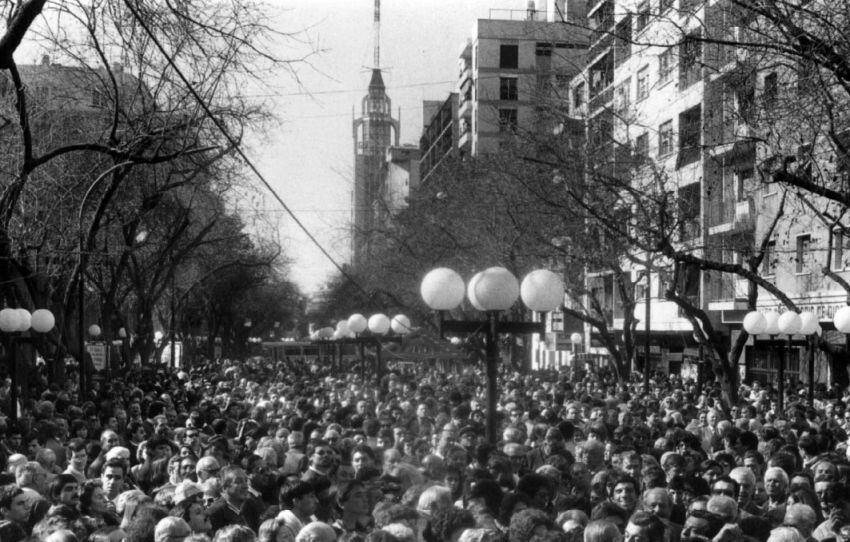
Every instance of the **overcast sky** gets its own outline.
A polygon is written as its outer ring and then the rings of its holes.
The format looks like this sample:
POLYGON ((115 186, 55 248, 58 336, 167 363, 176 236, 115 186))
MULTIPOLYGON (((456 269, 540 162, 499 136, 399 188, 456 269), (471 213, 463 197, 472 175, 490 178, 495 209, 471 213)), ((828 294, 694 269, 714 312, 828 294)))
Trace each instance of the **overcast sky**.
MULTIPOLYGON (((323 50, 309 60, 312 67, 302 66, 299 70, 301 85, 313 95, 304 94, 290 78, 282 75, 278 85, 280 95, 271 97, 283 124, 271 133, 262 146, 251 148, 251 154, 262 171, 299 218, 339 262, 348 262, 349 232, 353 170, 352 107, 359 117, 361 100, 366 92, 373 55, 372 20, 374 0, 270 0, 278 10, 272 23, 287 33, 304 28, 314 45, 323 50)), ((381 66, 395 117, 401 109, 400 143, 417 144, 422 128, 422 100, 444 100, 453 91, 457 77, 457 61, 461 46, 471 34, 476 18, 490 18, 491 9, 525 9, 526 0, 381 0, 381 66)), ((334 267, 269 197, 255 212, 281 213, 281 237, 286 253, 294 259, 290 275, 306 294, 316 291, 334 273, 334 267)), ((289 43, 277 53, 284 58, 296 51, 289 43)))

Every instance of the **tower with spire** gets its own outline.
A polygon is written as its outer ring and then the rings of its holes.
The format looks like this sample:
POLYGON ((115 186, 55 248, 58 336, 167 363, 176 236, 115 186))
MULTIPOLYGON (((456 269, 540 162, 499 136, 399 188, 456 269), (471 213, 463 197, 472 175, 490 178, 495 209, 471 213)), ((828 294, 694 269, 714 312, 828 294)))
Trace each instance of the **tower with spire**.
POLYGON ((391 101, 387 94, 380 67, 380 0, 375 0, 373 25, 374 41, 373 66, 367 94, 361 101, 361 116, 353 120, 354 155, 355 159, 351 242, 352 246, 352 264, 356 268, 368 253, 369 239, 375 227, 375 218, 382 200, 381 196, 382 174, 386 158, 387 149, 392 145, 399 145, 399 122, 391 115, 391 101))

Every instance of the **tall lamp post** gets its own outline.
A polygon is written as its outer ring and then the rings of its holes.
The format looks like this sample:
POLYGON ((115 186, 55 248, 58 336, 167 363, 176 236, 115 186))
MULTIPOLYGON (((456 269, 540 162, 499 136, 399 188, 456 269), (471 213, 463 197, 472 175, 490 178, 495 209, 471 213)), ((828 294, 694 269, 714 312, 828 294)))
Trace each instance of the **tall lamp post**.
POLYGON ((358 347, 361 364, 361 371, 362 377, 365 381, 366 368, 365 359, 365 346, 369 344, 374 345, 376 350, 376 359, 375 372, 379 383, 385 370, 382 352, 383 344, 387 342, 401 342, 402 338, 411 331, 411 323, 408 317, 402 314, 397 314, 391 319, 382 313, 373 314, 367 319, 363 314, 355 313, 347 319, 339 321, 329 337, 339 346, 347 344, 352 344, 358 347), (370 335, 362 335, 368 329, 370 335), (394 335, 387 335, 391 330, 394 335))
POLYGON ((564 303, 564 285, 560 277, 551 271, 541 269, 533 271, 524 278, 521 285, 510 271, 502 267, 491 267, 473 276, 466 287, 459 273, 447 268, 438 268, 428 272, 420 284, 421 297, 431 309, 438 312, 440 332, 469 333, 484 333, 485 339, 486 361, 487 438, 489 443, 496 444, 499 431, 496 413, 498 401, 498 364, 499 356, 498 335, 505 334, 545 333, 545 322, 505 321, 500 319, 500 313, 511 308, 519 296, 529 309, 535 312, 545 313, 556 309, 564 303), (445 320, 444 313, 455 309, 463 302, 464 293, 474 308, 485 313, 485 320, 445 320))
POLYGON ((39 337, 24 334, 30 330, 40 333, 48 333, 55 326, 55 318, 51 311, 44 309, 38 309, 31 314, 25 309, 15 309, 7 308, 0 310, 0 331, 9 335, 9 364, 11 375, 10 403, 11 407, 10 418, 14 423, 17 419, 18 387, 18 378, 19 374, 17 360, 17 347, 19 343, 34 343, 39 337))
MULTIPOLYGON (((807 336, 815 334, 818 329, 817 317, 813 314, 808 312, 800 313, 793 311, 787 311, 781 314, 774 311, 761 312, 757 311, 750 311, 743 320, 743 328, 749 334, 754 336, 754 341, 757 335, 766 334, 770 336, 771 345, 775 350, 778 345, 774 340, 775 336, 781 334, 786 336, 786 342, 778 360, 778 398, 777 405, 778 415, 784 416, 785 376, 786 361, 791 352, 792 344, 792 336, 799 334, 807 336)), ((813 356, 810 356, 809 365, 809 400, 812 401, 813 391, 813 356)))

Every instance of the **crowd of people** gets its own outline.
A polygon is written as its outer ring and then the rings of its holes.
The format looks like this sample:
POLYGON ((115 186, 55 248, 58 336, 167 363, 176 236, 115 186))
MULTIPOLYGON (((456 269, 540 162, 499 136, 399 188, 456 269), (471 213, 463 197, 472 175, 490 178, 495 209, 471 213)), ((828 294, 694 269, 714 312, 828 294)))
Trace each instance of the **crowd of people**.
MULTIPOLYGON (((360 371, 337 373, 304 363, 256 359, 245 362, 204 362, 182 371, 133 371, 94 386, 89 397, 78 397, 73 384, 53 385, 22 403, 15 423, 6 417, 0 425, 0 542, 254 542, 329 542, 333 541, 414 542, 850 542, 850 449, 847 445, 850 415, 843 390, 821 388, 813 398, 789 382, 782 412, 776 392, 757 383, 741 387, 738 402, 729 402, 713 383, 699 385, 670 376, 619 382, 603 370, 523 374, 503 370, 499 384, 498 435, 486 435, 484 377, 473 369, 451 374, 421 366, 409 374, 390 373, 379 382, 361 380, 360 371)), ((8 385, 0 394, 0 403, 9 408, 8 385)))

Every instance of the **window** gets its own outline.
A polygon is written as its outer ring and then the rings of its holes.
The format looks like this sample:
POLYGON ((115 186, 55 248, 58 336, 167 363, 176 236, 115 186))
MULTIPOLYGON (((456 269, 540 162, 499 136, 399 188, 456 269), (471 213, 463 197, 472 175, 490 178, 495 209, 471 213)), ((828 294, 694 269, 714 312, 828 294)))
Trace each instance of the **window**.
POLYGON ((92 89, 92 97, 91 106, 98 108, 105 108, 109 106, 106 94, 96 89, 92 89))
POLYGON ((628 78, 620 84, 616 89, 615 96, 615 108, 618 114, 622 116, 626 115, 630 106, 630 88, 631 82, 630 78, 628 78))
POLYGON ((640 31, 646 27, 649 23, 650 13, 649 0, 644 0, 637 6, 636 27, 636 31, 640 31))
POLYGON ((778 96, 778 77, 776 72, 771 72, 764 77, 764 87, 763 91, 764 103, 767 105, 772 105, 776 100, 778 96))
POLYGON ((500 77, 500 100, 518 100, 517 87, 517 78, 513 77, 500 77))
POLYGON ((762 273, 766 276, 774 276, 776 271, 776 241, 770 240, 765 247, 764 258, 762 262, 762 273))
POLYGON ((666 48, 659 56, 659 84, 665 83, 671 80, 674 67, 673 48, 666 48))
POLYGON ((689 34, 679 46, 680 69, 679 78, 680 87, 684 89, 698 81, 701 77, 702 61, 702 48, 701 33, 699 31, 689 34))
POLYGON ((536 56, 544 56, 549 57, 552 55, 553 45, 549 43, 536 42, 536 46, 535 51, 536 56))
POLYGON ((499 108, 499 121, 500 131, 505 132, 515 132, 517 128, 517 109, 511 109, 499 108))
POLYGON ((637 76, 637 100, 639 101, 648 97, 649 93, 649 66, 645 66, 639 70, 637 76))
POLYGON ((754 182, 754 168, 748 168, 738 171, 737 176, 736 197, 738 201, 743 201, 746 199, 747 187, 752 186, 754 182))
POLYGON ((680 114, 679 119, 679 155, 677 161, 677 168, 695 162, 700 158, 701 136, 701 105, 698 105, 680 114))
POLYGON ((518 69, 518 45, 500 45, 500 51, 499 68, 506 69, 518 69))
POLYGON ((811 272, 811 236, 808 234, 798 236, 796 242, 796 273, 801 274, 811 272))
POLYGON ((681 239, 685 240, 697 238, 700 234, 701 196, 701 184, 697 182, 688 185, 679 189, 677 196, 679 226, 681 239))
POLYGON ((584 100, 585 88, 585 84, 586 83, 582 82, 577 84, 573 91, 573 101, 575 109, 579 109, 583 107, 585 102, 584 100))
POLYGON ((659 5, 659 12, 662 13, 668 9, 672 8, 674 4, 675 0, 660 0, 659 5))
POLYGON ((846 266, 844 259, 846 255, 850 255, 850 236, 844 234, 840 228, 833 231, 832 248, 832 269, 839 271, 844 270, 846 266))
POLYGON ((673 145, 673 125, 672 120, 669 120, 660 125, 659 130, 659 134, 658 155, 661 157, 671 154, 674 150, 673 145))
POLYGON ((648 156, 649 152, 649 136, 647 132, 645 132, 637 136, 635 140, 635 153, 637 156, 639 158, 648 156))

